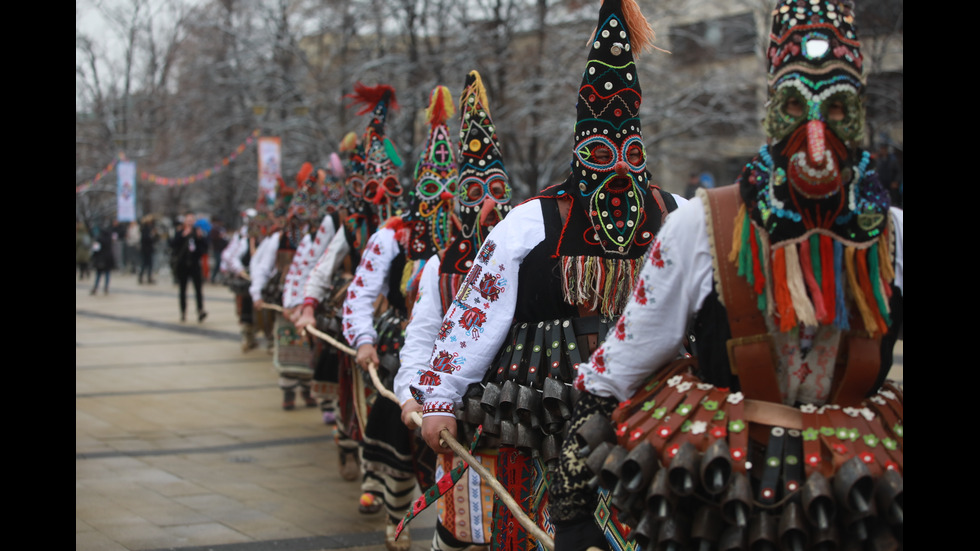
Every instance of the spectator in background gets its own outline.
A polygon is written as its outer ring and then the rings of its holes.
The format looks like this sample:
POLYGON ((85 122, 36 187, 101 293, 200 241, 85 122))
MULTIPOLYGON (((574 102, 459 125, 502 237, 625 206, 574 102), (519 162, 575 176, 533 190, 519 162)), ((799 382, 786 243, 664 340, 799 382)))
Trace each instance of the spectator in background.
POLYGON ((173 265, 179 288, 180 321, 186 321, 186 291, 188 280, 193 282, 195 293, 198 321, 202 322, 208 314, 203 307, 202 272, 201 259, 207 252, 207 245, 206 234, 203 228, 195 225, 195 218, 193 214, 186 214, 181 225, 177 228, 171 243, 172 254, 174 255, 173 265))
POLYGON ((155 224, 155 217, 152 215, 147 215, 142 220, 140 226, 140 239, 139 244, 141 261, 138 279, 139 284, 142 284, 145 275, 148 284, 155 284, 153 277, 153 258, 157 241, 159 237, 155 224))
POLYGON ((79 280, 84 280, 90 273, 90 269, 89 264, 91 260, 92 249, 92 240, 84 223, 80 221, 76 221, 76 263, 79 275, 79 280))
POLYGON ((211 283, 215 283, 218 276, 221 271, 222 265, 222 253, 229 242, 229 237, 225 227, 220 220, 216 220, 213 226, 212 230, 209 234, 211 252, 214 258, 214 267, 211 271, 210 279, 211 283))
POLYGON ((140 240, 141 236, 139 223, 133 220, 126 227, 123 252, 123 265, 133 274, 137 273, 139 261, 140 240))
POLYGON ((701 187, 699 177, 697 173, 690 173, 688 182, 685 185, 683 193, 683 197, 688 200, 692 199, 695 195, 698 188, 701 187))
POLYGON ((90 293, 92 295, 96 295, 100 281, 104 275, 104 285, 103 290, 104 294, 108 294, 110 277, 110 273, 116 266, 113 250, 113 246, 116 239, 111 227, 107 227, 98 233, 98 235, 92 246, 92 254, 91 258, 93 266, 96 272, 94 283, 90 293))

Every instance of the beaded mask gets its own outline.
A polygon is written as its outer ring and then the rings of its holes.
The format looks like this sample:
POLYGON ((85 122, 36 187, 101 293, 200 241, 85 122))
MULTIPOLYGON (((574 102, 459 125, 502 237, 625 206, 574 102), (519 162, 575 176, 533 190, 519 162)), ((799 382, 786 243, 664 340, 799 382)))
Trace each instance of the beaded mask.
POLYGON ((450 91, 444 86, 438 86, 430 93, 430 101, 426 116, 430 130, 426 144, 417 162, 414 173, 415 184, 411 214, 406 219, 410 232, 407 254, 411 260, 426 260, 438 251, 448 247, 451 226, 450 217, 453 211, 453 201, 456 193, 458 170, 454 149, 446 122, 455 113, 450 91))
POLYGON ((318 182, 321 193, 319 194, 320 214, 321 218, 327 214, 335 212, 340 209, 344 202, 345 196, 344 186, 345 174, 343 162, 337 153, 331 153, 328 164, 329 170, 322 169, 318 170, 318 182))
MULTIPOLYGON (((363 189, 361 199, 376 206, 378 217, 384 220, 393 215, 396 201, 403 195, 403 189, 398 178, 397 167, 401 166, 402 161, 391 142, 385 135, 385 128, 387 116, 390 109, 398 109, 393 87, 382 85, 371 88, 358 83, 355 87, 355 93, 347 96, 366 106, 357 114, 362 114, 373 109, 373 117, 364 134, 363 145, 365 149, 363 189)), ((358 194, 353 187, 348 190, 353 195, 358 194)))
POLYGON ((364 158, 363 149, 357 138, 356 133, 352 132, 347 135, 342 143, 341 150, 345 157, 345 170, 346 174, 345 185, 345 205, 350 212, 359 212, 365 209, 366 203, 363 198, 364 180, 364 158))
POLYGON ((292 199, 289 203, 287 217, 301 223, 306 222, 315 217, 318 211, 316 203, 318 192, 318 185, 316 179, 317 175, 312 164, 306 161, 301 167, 296 177, 296 187, 292 199))
POLYGON ((452 244, 443 257, 442 272, 466 274, 472 266, 475 255, 489 232, 511 209, 511 192, 508 175, 501 155, 495 126, 490 116, 485 88, 478 71, 471 71, 467 76, 460 101, 461 121, 459 159, 459 184, 456 194, 456 212, 460 227, 454 232, 452 244))
POLYGON ((770 99, 763 124, 778 164, 785 164, 786 176, 794 194, 806 199, 823 199, 839 193, 851 173, 850 166, 859 161, 848 151, 864 138, 864 79, 861 71, 863 61, 854 27, 854 15, 851 6, 835 0, 828 1, 793 0, 781 2, 773 11, 773 26, 768 54, 770 99))
POLYGON ((744 205, 737 221, 738 234, 733 255, 741 273, 755 286, 759 308, 774 316, 782 332, 801 326, 831 325, 848 330, 854 306, 869 333, 884 332, 890 323, 887 301, 883 300, 892 277, 888 223, 889 195, 880 184, 870 154, 859 147, 864 135, 864 123, 862 58, 851 6, 837 0, 783 0, 773 11, 773 24, 768 51, 770 99, 764 124, 769 141, 745 167, 738 181, 744 205))
POLYGON ((632 245, 644 246, 652 240, 653 234, 644 225, 646 218, 644 206, 649 199, 650 176, 646 169, 646 159, 639 116, 642 96, 634 60, 634 39, 639 45, 646 41, 646 36, 633 38, 632 33, 653 33, 645 19, 640 26, 624 17, 621 1, 607 0, 602 5, 595 34, 589 45, 589 56, 578 95, 571 177, 566 183, 566 192, 571 193, 577 206, 587 214, 592 228, 583 234, 586 244, 598 245, 605 254, 629 256, 632 245))

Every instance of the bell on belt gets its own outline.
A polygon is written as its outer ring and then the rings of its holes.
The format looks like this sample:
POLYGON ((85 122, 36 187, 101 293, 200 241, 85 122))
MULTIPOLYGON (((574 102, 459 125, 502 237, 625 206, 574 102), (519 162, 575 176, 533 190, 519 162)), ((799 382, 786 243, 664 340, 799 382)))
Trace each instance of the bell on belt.
POLYGON ((732 472, 732 464, 730 450, 725 439, 716 439, 707 449, 701 459, 701 469, 700 476, 705 490, 712 495, 720 494, 726 489, 730 481, 732 472))
POLYGON ((590 487, 595 488, 599 485, 599 475, 606 458, 609 454, 615 445, 609 442, 601 442, 586 459, 586 466, 594 476, 589 482, 590 487))
POLYGON ((657 452, 649 442, 643 441, 628 453, 621 468, 621 480, 625 489, 632 493, 640 492, 648 485, 658 467, 657 452))
POLYGON ((512 415, 517 402, 518 384, 513 380, 506 380, 502 386, 499 396, 499 400, 496 407, 501 411, 501 416, 502 420, 512 420, 512 415))
POLYGON ((896 471, 889 469, 884 471, 882 475, 879 479, 876 491, 876 502, 879 512, 891 526, 895 527, 900 533, 903 525, 903 476, 896 471))
POLYGON ((831 527, 836 514, 836 506, 831 492, 830 485, 824 476, 820 473, 815 471, 808 478, 802 489, 801 497, 804 513, 810 524, 822 532, 831 527))
POLYGON ((699 453, 695 447, 689 442, 685 441, 679 448, 677 453, 672 459, 668 468, 668 479, 671 490, 680 496, 688 496, 693 494, 696 490, 698 482, 698 473, 699 453))
POLYGON ((691 532, 692 548, 700 550, 710 550, 715 549, 715 545, 723 529, 723 522, 717 507, 704 506, 699 508, 695 514, 691 532))
POLYGON ((755 550, 767 550, 776 551, 778 548, 778 543, 776 537, 777 522, 767 511, 761 511, 752 517, 749 529, 749 548, 755 550))
POLYGON ((668 485, 667 469, 661 469, 656 472, 646 496, 646 500, 647 510, 652 513, 658 522, 662 521, 671 515, 676 505, 676 497, 672 494, 668 485))
POLYGON ((733 478, 731 484, 722 499, 722 515, 726 523, 742 528, 747 528, 752 506, 751 487, 747 476, 743 473, 736 473, 733 478))
POLYGON ((537 391, 528 386, 519 386, 516 404, 516 414, 518 419, 521 424, 536 429, 541 425, 538 417, 541 403, 541 399, 537 391))
POLYGON ((602 442, 616 443, 616 435, 614 430, 608 419, 599 414, 594 414, 579 427, 574 435, 577 457, 582 458, 589 456, 593 450, 602 442))
POLYGON ((612 491, 615 487, 619 479, 622 465, 627 453, 626 449, 616 445, 607 456, 599 472, 600 481, 600 485, 605 489, 612 491))
POLYGON ((480 404, 484 411, 490 414, 494 414, 499 403, 501 388, 498 383, 491 382, 486 385, 480 404))
POLYGON ((800 505, 795 501, 791 501, 784 507, 780 518, 778 531, 781 548, 790 551, 804 551, 807 547, 808 532, 800 505))
POLYGON ((833 484, 835 495, 839 503, 843 505, 846 510, 855 513, 863 514, 869 512, 874 486, 874 481, 866 464, 859 457, 854 456, 843 464, 835 474, 833 484))

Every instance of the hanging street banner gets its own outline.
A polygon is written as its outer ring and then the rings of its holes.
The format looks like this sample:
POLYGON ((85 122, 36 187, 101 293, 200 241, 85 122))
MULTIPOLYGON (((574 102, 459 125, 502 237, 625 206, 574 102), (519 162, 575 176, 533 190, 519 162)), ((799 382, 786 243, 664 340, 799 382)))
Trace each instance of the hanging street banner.
POLYGON ((121 222, 130 222, 136 220, 136 190, 135 186, 136 176, 136 166, 134 161, 119 161, 116 166, 117 178, 117 219, 121 222))
POLYGON ((278 180, 281 175, 281 138, 264 136, 259 138, 257 151, 259 174, 259 196, 265 199, 271 205, 275 200, 278 180))

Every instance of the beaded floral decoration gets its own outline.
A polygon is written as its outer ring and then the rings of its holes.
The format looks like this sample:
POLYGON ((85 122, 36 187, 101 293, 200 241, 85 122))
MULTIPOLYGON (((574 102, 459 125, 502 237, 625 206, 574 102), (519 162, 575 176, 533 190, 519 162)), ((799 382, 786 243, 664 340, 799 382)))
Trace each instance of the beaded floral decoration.
POLYGON ((343 205, 345 198, 345 168, 344 163, 339 154, 335 152, 330 154, 328 165, 327 169, 319 169, 317 173, 317 182, 319 189, 317 204, 319 211, 319 219, 327 214, 338 211, 343 205))

